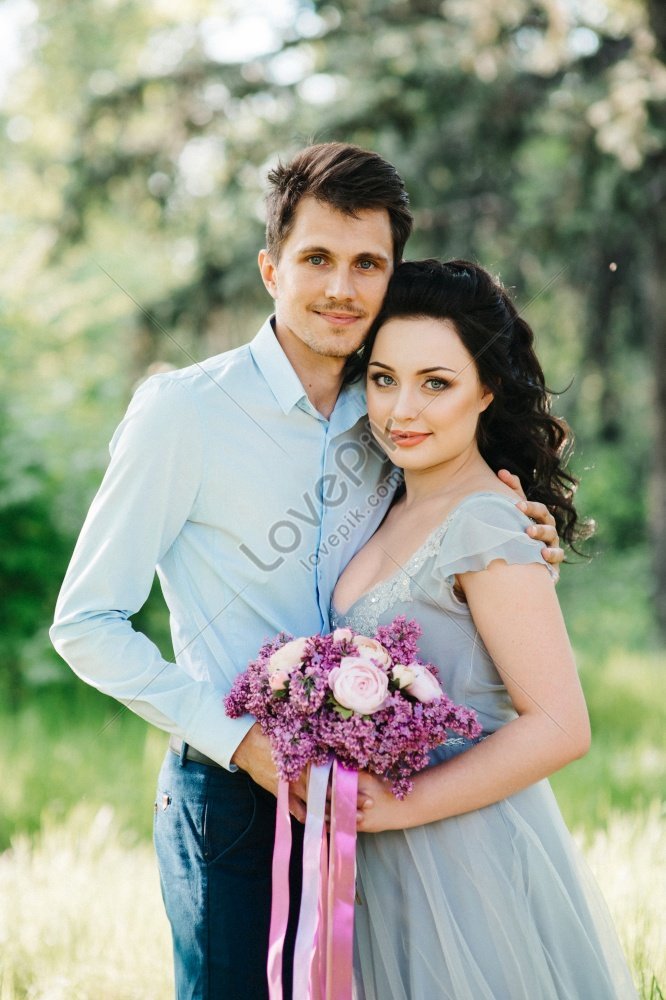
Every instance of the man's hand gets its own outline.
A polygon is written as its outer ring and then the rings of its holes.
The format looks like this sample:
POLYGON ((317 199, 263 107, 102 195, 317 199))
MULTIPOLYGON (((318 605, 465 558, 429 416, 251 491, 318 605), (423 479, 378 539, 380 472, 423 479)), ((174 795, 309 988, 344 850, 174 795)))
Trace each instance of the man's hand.
MULTIPOLYGON (((259 724, 255 723, 238 746, 230 761, 247 773, 257 784, 277 797, 279 778, 272 757, 269 740, 263 733, 259 724)), ((307 771, 304 771, 298 781, 290 784, 289 801, 290 812, 301 824, 305 822, 307 791, 307 771)))
POLYGON ((519 478, 502 468, 497 474, 499 479, 516 492, 522 499, 517 505, 526 515, 539 523, 529 526, 526 530, 530 536, 543 542, 542 555, 545 561, 555 568, 556 579, 559 575, 558 565, 564 560, 564 551, 559 546, 559 540, 554 517, 543 503, 526 500, 519 478))

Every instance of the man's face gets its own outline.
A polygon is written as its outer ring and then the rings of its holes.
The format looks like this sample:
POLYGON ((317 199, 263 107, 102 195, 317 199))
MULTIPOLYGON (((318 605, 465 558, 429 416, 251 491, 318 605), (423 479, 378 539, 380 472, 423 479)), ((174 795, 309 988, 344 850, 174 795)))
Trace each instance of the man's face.
POLYGON ((384 209, 360 210, 356 217, 339 212, 327 204, 308 196, 301 200, 296 210, 292 229, 282 246, 279 262, 275 263, 266 250, 260 252, 259 262, 264 284, 275 301, 276 332, 283 345, 325 357, 346 358, 361 346, 371 323, 380 309, 393 268, 393 243, 388 212, 384 209))

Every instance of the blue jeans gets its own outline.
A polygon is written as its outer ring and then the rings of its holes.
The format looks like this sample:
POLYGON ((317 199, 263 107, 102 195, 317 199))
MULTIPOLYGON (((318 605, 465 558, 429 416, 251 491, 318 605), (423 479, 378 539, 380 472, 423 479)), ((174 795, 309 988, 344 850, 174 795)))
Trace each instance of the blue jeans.
MULTIPOLYGON (((266 968, 270 917, 272 852, 275 826, 275 798, 242 773, 184 760, 169 749, 160 771, 155 807, 154 837, 163 898, 172 931, 177 1000, 268 1000, 266 968)), ((290 875, 292 908, 283 969, 286 997, 291 996, 291 962, 300 889, 302 826, 293 822, 294 845, 290 875)))

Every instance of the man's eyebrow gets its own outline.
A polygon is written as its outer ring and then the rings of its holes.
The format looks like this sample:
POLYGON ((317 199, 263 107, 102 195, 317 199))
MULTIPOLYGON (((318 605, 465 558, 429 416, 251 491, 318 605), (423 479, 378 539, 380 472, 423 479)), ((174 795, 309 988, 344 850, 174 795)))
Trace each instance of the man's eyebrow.
MULTIPOLYGON (((425 374, 440 371, 447 371, 455 374, 455 370, 444 366, 436 366, 422 369, 416 372, 416 374, 425 374)), ((380 361, 371 361, 368 366, 378 366, 392 372, 396 371, 392 367, 380 361)))
POLYGON ((327 248, 323 246, 313 245, 310 245, 299 248, 299 253, 305 255, 312 255, 317 254, 326 255, 330 255, 331 251, 327 248))

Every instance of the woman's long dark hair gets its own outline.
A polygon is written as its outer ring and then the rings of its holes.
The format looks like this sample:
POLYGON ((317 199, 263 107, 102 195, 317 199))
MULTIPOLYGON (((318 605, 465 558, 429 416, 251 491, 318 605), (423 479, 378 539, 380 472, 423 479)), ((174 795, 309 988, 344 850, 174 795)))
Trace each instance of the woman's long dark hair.
POLYGON ((440 261, 432 259, 402 263, 392 277, 382 309, 372 326, 359 358, 363 371, 367 366, 377 333, 383 324, 394 318, 425 317, 451 321, 475 363, 481 383, 494 394, 493 402, 480 416, 477 437, 480 454, 495 472, 504 467, 519 476, 528 499, 543 502, 554 515, 560 536, 568 545, 590 533, 587 525, 580 523, 573 502, 577 481, 566 468, 566 461, 574 439, 567 424, 550 414, 550 395, 545 383, 542 369, 534 351, 532 330, 520 316, 503 287, 482 267, 464 260, 440 261))

